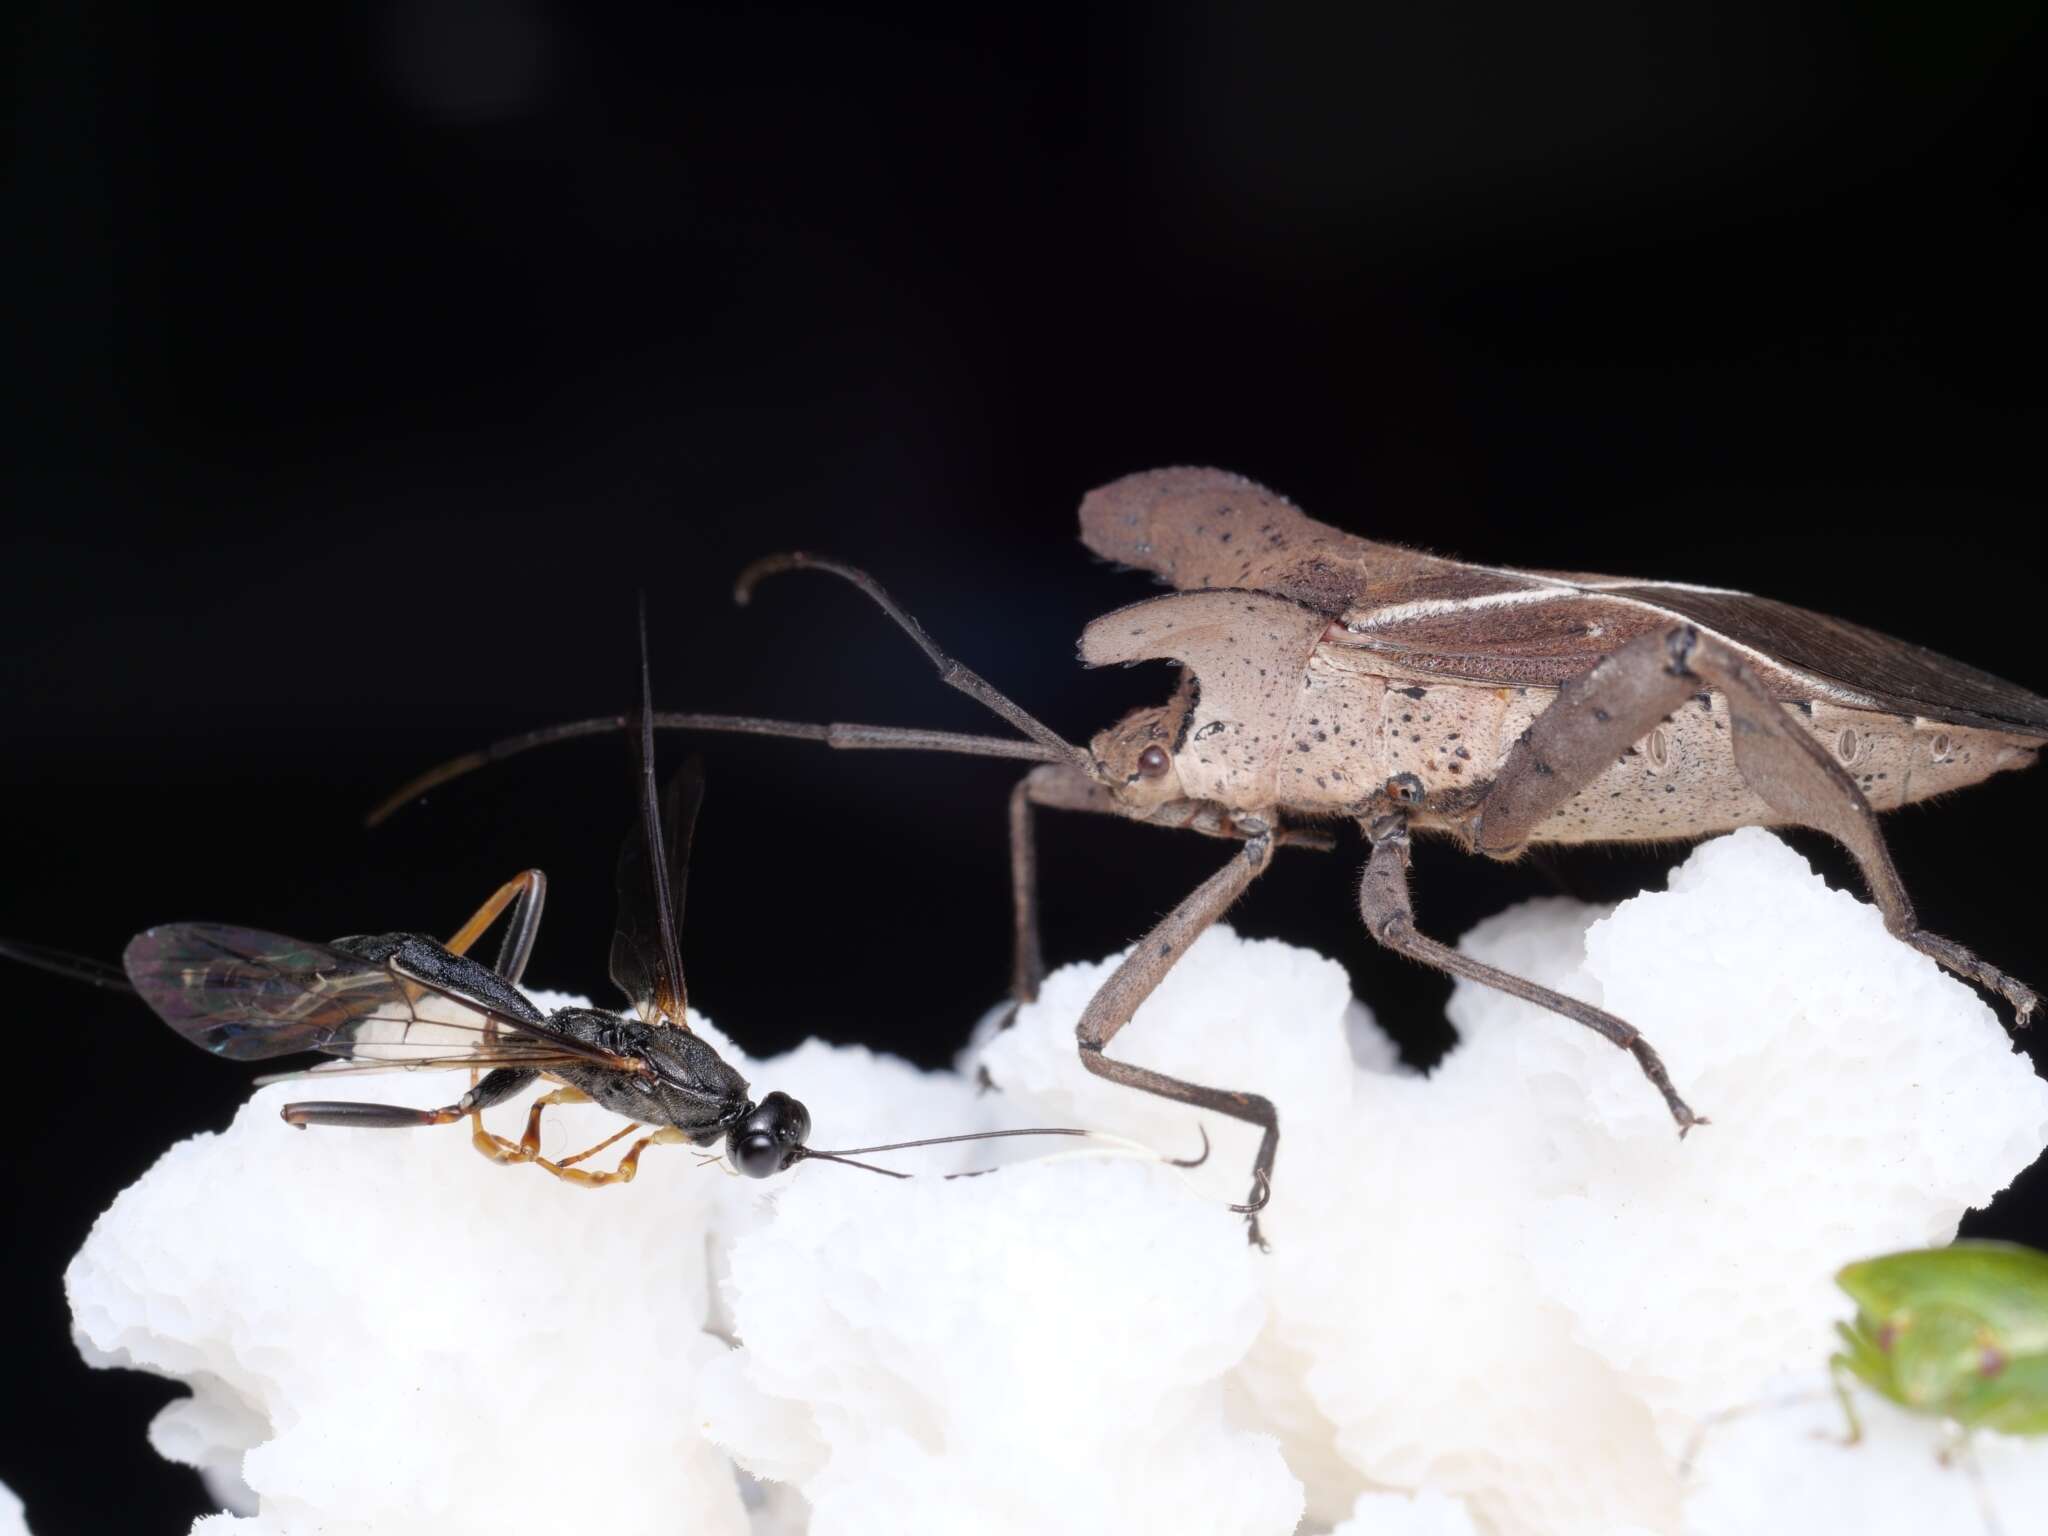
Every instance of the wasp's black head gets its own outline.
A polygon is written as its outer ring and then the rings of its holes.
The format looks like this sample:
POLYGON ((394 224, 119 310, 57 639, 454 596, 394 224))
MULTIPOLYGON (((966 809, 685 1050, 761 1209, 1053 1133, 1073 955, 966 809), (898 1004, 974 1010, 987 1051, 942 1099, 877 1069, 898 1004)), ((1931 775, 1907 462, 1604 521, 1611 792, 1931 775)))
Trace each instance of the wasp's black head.
POLYGON ((784 1170, 800 1159, 811 1127, 810 1115, 802 1103, 777 1090, 768 1094, 732 1126, 727 1136, 727 1153, 735 1168, 751 1178, 766 1178, 784 1170))

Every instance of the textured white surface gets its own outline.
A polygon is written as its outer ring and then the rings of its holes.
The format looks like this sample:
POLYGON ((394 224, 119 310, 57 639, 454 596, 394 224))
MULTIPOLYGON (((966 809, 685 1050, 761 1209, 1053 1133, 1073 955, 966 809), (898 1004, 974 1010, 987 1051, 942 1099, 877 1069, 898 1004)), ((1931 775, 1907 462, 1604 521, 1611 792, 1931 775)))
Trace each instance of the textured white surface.
POLYGON ((1350 1518, 1335 1528, 1333 1536, 1480 1536, 1480 1532, 1461 1501, 1427 1490, 1414 1494, 1365 1492, 1359 1495, 1350 1518))
POLYGON ((30 1536, 21 1500, 5 1484, 0 1484, 0 1536, 30 1536))
MULTIPOLYGON (((1463 1043, 1429 1078, 1399 1070, 1334 962, 1218 929, 1191 949, 1111 1053, 1276 1100, 1284 1131, 1263 1256, 1222 1205, 1245 1194, 1252 1135, 1211 1120, 1212 1157, 1190 1175, 1105 1151, 1042 1158, 978 1180, 893 1182, 818 1163, 764 1185, 721 1176, 681 1149, 654 1149, 634 1186, 591 1193, 476 1158, 460 1131, 292 1133, 275 1118, 288 1089, 259 1093, 227 1132, 176 1147, 102 1219, 66 1278, 87 1355, 192 1381, 153 1432, 164 1453, 246 1481, 250 1517, 211 1516, 208 1532, 743 1531, 894 1532, 1290 1532, 1298 1519, 1351 1536, 1828 1530, 1759 1513, 1788 1478, 1822 1510, 1829 1478, 1882 1490, 1883 1517, 1948 1530, 1973 1484, 1935 1459, 1943 1428, 1898 1416, 1854 1452, 1814 1439, 1796 1410, 1763 1407, 1718 1425, 1687 1476, 1681 1461, 1700 1421, 1822 1366, 1845 1303, 1829 1277, 1847 1259, 1942 1240, 2048 1144, 2048 1096, 1985 1002, 1885 935, 1873 909, 1824 885, 1775 838, 1749 831, 1703 846, 1660 892, 1602 913, 1541 901, 1481 925, 1472 952, 1620 1011, 1648 1033, 1708 1126, 1681 1143, 1631 1059, 1572 1023, 1463 985, 1451 1005, 1463 1043), (729 1458, 774 1485, 744 1499, 729 1458)), ((1071 1029, 1109 962, 1055 973, 1040 1001, 948 1075, 817 1043, 742 1071, 811 1105, 819 1147, 1020 1123, 1088 1123, 1181 1155, 1199 1145, 1192 1111, 1112 1087, 1080 1069, 1071 1029), (976 1063, 1006 1091, 976 1095, 976 1063)), ((2048 1444, 1980 1441, 1991 1497, 2039 1510, 2048 1444)), ((1010 1162, 1044 1143, 926 1153, 927 1172, 1010 1162)), ((549 1146, 567 1151, 612 1128, 588 1108, 564 1113, 549 1146)), ((450 1098, 446 1077, 389 1081, 409 1103, 450 1098)))
POLYGON ((1757 1405, 1714 1426, 1703 1435, 1694 1461, 1696 1490, 1685 1506, 1684 1536, 1801 1536, 1838 1531, 1859 1536, 1970 1536, 1994 1532, 2022 1536, 2041 1531, 2048 1516, 2048 1459, 2039 1443, 1982 1433, 1960 1448, 1921 1420, 1866 1392, 1856 1399, 1864 1439, 1846 1444, 1844 1417, 1822 1370, 1798 1380, 1787 1380, 1757 1405))

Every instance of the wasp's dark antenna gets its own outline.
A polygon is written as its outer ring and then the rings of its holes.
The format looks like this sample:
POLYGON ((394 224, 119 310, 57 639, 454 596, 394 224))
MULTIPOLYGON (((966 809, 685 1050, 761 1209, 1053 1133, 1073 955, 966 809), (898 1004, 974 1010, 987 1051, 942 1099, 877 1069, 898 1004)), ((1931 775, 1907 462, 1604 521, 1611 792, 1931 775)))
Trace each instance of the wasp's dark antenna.
MULTIPOLYGON (((841 1163, 898 1178, 908 1178, 912 1175, 855 1161, 854 1156, 1002 1138, 1033 1136, 1059 1136, 1118 1142, 1121 1138, 1081 1128, 1062 1127, 1058 1128, 1014 1128, 920 1139, 895 1143, 828 1151, 799 1147, 784 1166, 806 1159, 819 1159, 841 1163)), ((1186 1169, 1197 1167, 1206 1162, 1211 1150, 1206 1129, 1197 1124, 1203 1149, 1192 1158, 1157 1157, 1159 1161, 1171 1167, 1186 1169)), ((980 1176, 997 1170, 982 1169, 944 1175, 947 1180, 980 1176)))
POLYGON ((803 1156, 841 1158, 851 1155, 861 1155, 999 1138, 1045 1135, 1049 1136, 1092 1137, 1098 1134, 1082 1128, 1019 1128, 967 1133, 846 1149, 831 1152, 804 1148, 803 1156))
POLYGON ((902 1171, 891 1170, 828 1152, 815 1152, 802 1148, 802 1159, 824 1160, 873 1172, 897 1179, 908 1179, 913 1176, 902 1171))

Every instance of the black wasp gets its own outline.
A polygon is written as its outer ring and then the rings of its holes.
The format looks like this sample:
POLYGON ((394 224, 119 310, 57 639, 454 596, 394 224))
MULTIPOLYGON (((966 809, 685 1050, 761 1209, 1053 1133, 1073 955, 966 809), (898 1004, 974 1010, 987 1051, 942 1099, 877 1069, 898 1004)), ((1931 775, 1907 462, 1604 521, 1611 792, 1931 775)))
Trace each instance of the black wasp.
POLYGON ((446 944, 411 932, 347 937, 322 945, 248 928, 198 923, 168 925, 143 932, 125 949, 122 974, 90 960, 4 943, 0 952, 99 985, 137 992, 178 1034, 218 1056, 245 1061, 318 1051, 342 1060, 258 1081, 439 1068, 469 1068, 473 1085, 454 1103, 431 1109, 352 1101, 293 1102, 281 1112, 289 1124, 403 1129, 471 1120, 473 1145, 494 1162, 531 1164, 586 1187, 632 1180, 644 1149, 655 1143, 724 1144, 729 1161, 743 1174, 764 1179, 808 1158, 850 1162, 849 1154, 1022 1134, 1087 1135, 1079 1130, 999 1131, 829 1152, 806 1148, 811 1119, 803 1103, 779 1091, 752 1101, 746 1080, 688 1025, 678 938, 692 834, 703 793, 702 774, 692 761, 657 795, 643 623, 640 707, 632 734, 640 823, 624 842, 617 865, 619 912, 608 969, 638 1017, 573 1006, 545 1015, 518 990, 538 930, 547 882, 533 869, 504 884, 446 944), (609 1138, 557 1162, 541 1155, 541 1118, 548 1105, 592 1101, 632 1122, 609 1138), (543 1077, 559 1085, 535 1098, 517 1142, 485 1129, 480 1115, 543 1077), (496 968, 485 967, 466 951, 510 908, 496 968), (575 1166, 646 1126, 650 1128, 605 1172, 575 1166))

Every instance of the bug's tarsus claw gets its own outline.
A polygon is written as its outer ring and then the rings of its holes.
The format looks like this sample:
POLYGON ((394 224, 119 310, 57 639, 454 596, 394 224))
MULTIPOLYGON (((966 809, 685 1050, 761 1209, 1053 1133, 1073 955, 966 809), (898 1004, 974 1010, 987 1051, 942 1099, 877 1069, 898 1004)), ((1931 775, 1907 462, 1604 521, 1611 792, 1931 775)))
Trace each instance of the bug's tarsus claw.
POLYGON ((1264 1209, 1270 1198, 1271 1189, 1269 1176, 1264 1169, 1255 1170, 1253 1189, 1247 1203, 1235 1204, 1229 1208, 1236 1213, 1251 1216, 1264 1209))

